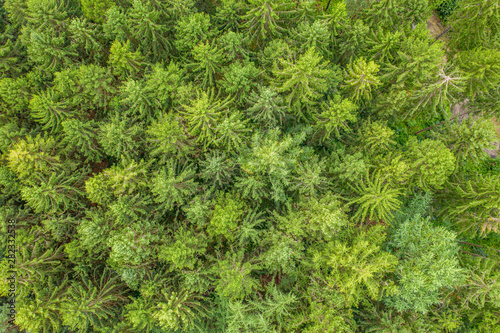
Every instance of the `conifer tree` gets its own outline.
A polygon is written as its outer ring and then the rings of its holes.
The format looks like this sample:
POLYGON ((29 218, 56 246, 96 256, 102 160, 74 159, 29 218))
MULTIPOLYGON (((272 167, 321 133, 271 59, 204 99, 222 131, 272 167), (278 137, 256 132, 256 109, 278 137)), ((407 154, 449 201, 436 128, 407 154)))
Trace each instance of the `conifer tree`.
POLYGON ((115 115, 109 122, 101 122, 100 128, 102 135, 98 137, 98 141, 102 148, 105 154, 117 158, 121 158, 121 156, 130 157, 137 155, 137 149, 140 144, 139 139, 142 134, 142 130, 136 125, 130 125, 126 118, 121 120, 115 115))
POLYGON ((415 311, 425 313, 430 310, 430 306, 439 302, 441 293, 445 290, 460 284, 463 278, 463 274, 457 259, 458 246, 455 240, 456 235, 452 232, 441 227, 432 227, 429 218, 424 218, 419 215, 415 215, 400 225, 393 236, 390 245, 396 249, 395 253, 400 260, 400 264, 396 270, 399 287, 398 294, 388 298, 387 303, 394 307, 399 311, 403 311, 411 309, 415 311))
POLYGON ((174 44, 178 51, 183 52, 190 52, 194 47, 202 42, 210 40, 212 36, 210 17, 204 13, 193 13, 189 15, 183 16, 177 21, 175 37, 176 37, 174 44))
POLYGON ((115 4, 112 0, 81 0, 81 5, 83 14, 89 19, 94 21, 98 23, 104 22, 106 10, 115 4))
POLYGON ((406 154, 410 162, 411 167, 415 172, 415 181, 421 188, 426 190, 435 189, 440 189, 454 170, 456 159, 454 155, 441 141, 428 139, 418 142, 415 137, 412 137, 409 142, 406 154))
POLYGON ((201 81, 201 83, 204 88, 208 87, 212 87, 215 85, 214 76, 216 73, 217 68, 221 66, 224 61, 224 57, 222 51, 217 48, 217 45, 210 45, 208 42, 206 43, 201 42, 193 47, 192 52, 194 62, 190 64, 190 68, 197 74, 196 78, 201 81))
POLYGON ((247 98, 247 102, 250 106, 245 112, 247 113, 247 117, 256 122, 261 126, 272 128, 282 124, 285 113, 285 107, 282 99, 273 88, 259 86, 257 91, 252 91, 247 98))
POLYGON ((264 40, 269 37, 279 35, 283 29, 280 25, 280 14, 285 8, 291 6, 284 1, 278 0, 279 1, 259 0, 252 0, 247 4, 246 13, 241 17, 244 23, 243 25, 251 41, 255 41, 264 40))
POLYGON ((471 50, 478 47, 482 47, 491 48, 491 44, 495 37, 499 32, 500 24, 500 11, 496 2, 492 0, 481 1, 475 0, 463 0, 460 4, 453 12, 449 19, 449 21, 454 31, 450 39, 450 47, 454 50, 471 50), (472 20, 475 24, 469 24, 472 20))
POLYGON ((500 223, 498 216, 500 209, 499 183, 497 177, 492 175, 483 175, 477 174, 469 179, 453 179, 450 183, 449 189, 442 194, 444 210, 452 216, 459 225, 461 232, 465 232, 475 236, 478 233, 482 235, 492 231, 497 231, 500 223))
POLYGON ((372 220, 374 219, 378 220, 389 221, 393 215, 392 211, 396 210, 400 207, 401 202, 398 198, 402 193, 402 188, 391 188, 390 183, 386 181, 385 177, 380 174, 374 174, 371 176, 366 175, 362 181, 354 185, 354 188, 359 197, 351 200, 349 204, 354 204, 356 203, 360 205, 353 218, 360 219, 363 224, 366 218, 372 220))
POLYGON ((72 210, 81 207, 82 203, 79 199, 83 195, 82 191, 75 187, 75 181, 79 181, 78 176, 76 175, 69 176, 63 173, 58 174, 53 173, 48 177, 42 177, 34 179, 21 189, 21 196, 36 213, 59 213, 63 211, 72 210))
POLYGON ((348 69, 345 74, 346 78, 346 83, 345 88, 355 102, 361 99, 367 100, 371 99, 371 90, 381 84, 379 78, 375 75, 379 70, 379 66, 372 61, 368 62, 362 57, 357 59, 352 63, 348 65, 348 69))
POLYGON ((61 304, 61 311, 62 323, 74 330, 84 331, 90 328, 97 330, 103 330, 116 316, 118 308, 117 305, 124 301, 123 295, 123 285, 117 281, 117 276, 112 277, 106 268, 97 281, 93 281, 87 277, 83 277, 80 281, 75 282, 69 287, 61 304))
POLYGON ((217 272, 220 277, 216 287, 216 291, 221 297, 233 300, 241 299, 250 294, 254 290, 259 289, 258 282, 256 279, 251 276, 252 271, 257 269, 259 267, 249 262, 244 262, 244 259, 241 253, 234 253, 223 260, 218 261, 217 272))
POLYGON ((471 50, 460 52, 458 56, 458 62, 459 66, 465 74, 466 80, 467 93, 472 99, 479 93, 486 93, 491 89, 498 89, 498 81, 500 78, 500 66, 498 65, 500 61, 500 51, 495 49, 486 49, 484 50, 478 49, 471 50))
POLYGON ((318 55, 313 48, 309 48, 296 62, 291 62, 283 58, 279 58, 279 67, 274 68, 273 73, 276 78, 275 83, 278 92, 282 92, 287 93, 286 100, 289 106, 299 117, 306 118, 310 112, 304 112, 303 108, 308 109, 316 104, 318 99, 325 93, 328 87, 326 78, 333 74, 327 67, 328 62, 322 62, 322 57, 318 55))
POLYGON ((127 39, 128 42, 122 43, 116 39, 111 46, 109 53, 108 63, 110 64, 113 70, 113 74, 122 77, 132 76, 136 76, 142 69, 143 65, 142 55, 137 51, 133 53, 130 49, 130 43, 127 39))
POLYGON ((149 2, 145 2, 138 0, 134 0, 132 3, 132 7, 127 13, 130 20, 131 33, 134 38, 139 41, 142 54, 156 62, 157 61, 167 58, 168 52, 172 47, 167 35, 168 26, 161 23, 161 13, 154 8, 149 2))
POLYGON ((334 241, 327 243, 324 249, 314 253, 313 259, 316 270, 324 270, 324 275, 329 287, 338 289, 344 296, 347 304, 356 305, 365 297, 370 298, 375 300, 380 299, 380 293, 384 288, 378 281, 383 278, 385 274, 392 272, 395 268, 398 262, 396 257, 388 253, 381 250, 381 246, 386 237, 383 226, 378 225, 371 228, 367 231, 361 231, 348 243, 343 243, 338 241, 334 241))
POLYGON ((197 188, 197 183, 193 180, 195 173, 192 166, 176 162, 175 160, 170 159, 167 163, 165 168, 159 170, 152 180, 150 187, 155 198, 155 202, 159 204, 163 208, 167 210, 173 209, 175 205, 183 205, 191 195, 193 195, 197 188))
POLYGON ((58 170, 61 164, 60 156, 55 154, 56 142, 54 137, 37 135, 36 137, 28 136, 24 139, 20 140, 14 144, 7 154, 7 161, 9 169, 16 173, 19 178, 24 181, 32 179, 37 175, 49 175, 54 171, 58 170))
POLYGON ((193 153, 193 141, 189 136, 181 118, 171 113, 159 117, 157 121, 153 122, 149 127, 147 131, 147 139, 150 144, 150 154, 158 158, 158 162, 163 163, 171 156, 180 157, 184 157, 193 153))
POLYGON ((183 111, 182 113, 187 122, 190 136, 196 136, 196 142, 201 143, 206 150, 209 143, 215 140, 217 124, 222 114, 225 113, 231 103, 230 96, 223 100, 218 99, 214 94, 214 90, 208 91, 197 92, 197 98, 190 101, 190 105, 182 105, 183 111))
POLYGON ((67 152, 76 151, 84 156, 86 161, 100 161, 102 157, 101 149, 98 144, 97 140, 98 130, 98 126, 93 120, 89 122, 83 122, 76 119, 70 119, 62 122, 64 137, 61 143, 65 144, 67 152))
POLYGON ((301 150, 298 146, 304 139, 304 134, 299 134, 294 137, 290 136, 286 136, 282 137, 279 129, 271 130, 266 136, 255 133, 252 139, 251 148, 243 153, 240 158, 241 168, 249 178, 254 180, 247 185, 251 185, 252 191, 256 191, 258 196, 260 186, 259 181, 264 182, 270 191, 271 198, 276 202, 282 202, 286 200, 286 190, 290 183, 291 172, 294 168, 301 150))

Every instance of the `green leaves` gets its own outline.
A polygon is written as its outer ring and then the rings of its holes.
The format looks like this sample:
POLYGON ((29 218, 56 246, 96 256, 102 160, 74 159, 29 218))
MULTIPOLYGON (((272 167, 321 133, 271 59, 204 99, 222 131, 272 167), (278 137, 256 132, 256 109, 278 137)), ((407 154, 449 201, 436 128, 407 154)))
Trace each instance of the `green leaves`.
POLYGON ((234 238, 233 234, 236 230, 246 208, 245 202, 233 194, 225 193, 227 194, 220 193, 215 203, 212 215, 208 229, 208 233, 211 235, 224 235, 227 239, 231 240, 234 238))
POLYGON ((191 195, 193 195, 197 188, 197 183, 193 180, 195 173, 191 165, 182 164, 172 159, 167 162, 166 167, 156 173, 152 180, 150 187, 154 197, 154 201, 159 204, 161 208, 168 210, 173 209, 175 205, 183 205, 191 195))
POLYGON ((127 39, 127 42, 122 44, 119 40, 115 40, 111 46, 108 61, 113 70, 113 74, 121 77, 134 76, 138 74, 142 69, 142 55, 138 52, 130 52, 130 43, 127 39))
POLYGON ((380 299, 380 292, 385 288, 378 282, 383 278, 385 274, 393 271, 398 262, 395 256, 381 250, 381 246, 385 238, 384 227, 377 225, 366 231, 360 231, 351 242, 347 243, 336 241, 329 242, 323 250, 314 254, 314 258, 315 266, 319 269, 325 270, 325 277, 330 288, 336 288, 343 293, 348 304, 356 306, 365 296, 375 300, 380 299))
POLYGON ((335 95, 335 97, 328 102, 321 105, 321 113, 316 114, 316 127, 322 134, 321 141, 328 140, 333 133, 338 139, 340 136, 340 129, 350 133, 351 129, 346 122, 356 122, 357 118, 355 112, 358 108, 358 106, 348 99, 341 99, 340 95, 335 95))
POLYGON ((58 132, 61 128, 61 122, 74 115, 74 114, 67 102, 59 97, 59 95, 51 89, 34 96, 30 101, 30 107, 32 116, 40 122, 44 124, 44 129, 51 129, 58 132))
POLYGON ((425 313, 430 310, 430 306, 440 301, 440 295, 445 290, 453 288, 460 284, 463 278, 463 272, 456 257, 459 248, 455 240, 456 234, 442 227, 432 227, 429 218, 423 218, 419 215, 415 215, 400 225, 396 231, 390 243, 393 248, 397 249, 395 253, 401 261, 396 271, 399 285, 399 290, 397 294, 389 298, 388 303, 399 311, 413 310, 419 312, 425 313))
POLYGON ((379 66, 372 61, 368 62, 362 57, 349 64, 345 73, 346 79, 345 84, 346 82, 345 88, 350 94, 354 102, 363 99, 367 101, 371 100, 371 90, 382 84, 376 75, 379 70, 379 66))
POLYGON ((322 57, 318 55, 313 48, 309 48, 295 63, 282 58, 278 58, 280 66, 274 68, 273 73, 276 78, 274 82, 277 87, 277 92, 288 92, 286 99, 290 108, 300 117, 306 117, 301 107, 309 107, 316 104, 316 100, 320 98, 326 91, 328 87, 327 82, 327 77, 331 76, 332 72, 327 68, 328 62, 322 62, 322 57))
POLYGON ((441 141, 426 139, 420 142, 413 138, 409 142, 408 150, 406 154, 410 162, 411 167, 415 170, 415 175, 417 184, 424 189, 442 188, 443 185, 455 169, 455 156, 441 141))
POLYGON ((354 189, 360 197, 350 200, 349 204, 353 204, 357 203, 360 205, 353 218, 361 220, 363 224, 368 216, 368 220, 381 220, 388 223, 393 215, 392 212, 400 207, 401 201, 397 198, 404 193, 399 189, 390 188, 390 183, 380 174, 373 174, 371 177, 367 175, 360 183, 354 185, 354 189))
POLYGON ((39 183, 26 186, 21 189, 21 196, 36 213, 44 213, 51 214, 60 213, 67 210, 72 210, 82 206, 81 197, 84 193, 75 186, 75 181, 74 177, 68 176, 63 173, 58 174, 53 173, 47 178, 43 177, 37 179, 39 183))
POLYGON ((200 43, 193 47, 192 54, 195 61, 190 66, 196 74, 198 72, 197 79, 201 81, 202 86, 205 88, 209 86, 214 86, 214 79, 213 77, 216 72, 216 69, 220 67, 224 61, 224 57, 222 51, 218 49, 216 45, 211 45, 208 43, 200 43))
POLYGON ((220 278, 217 283, 216 291, 221 297, 233 300, 241 299, 250 294, 253 290, 260 289, 257 280, 251 276, 252 271, 258 269, 258 267, 249 262, 244 262, 241 254, 233 254, 222 260, 219 261, 217 267, 217 272, 220 278))
POLYGON ((190 135, 196 136, 196 142, 201 143, 205 150, 210 143, 215 141, 217 124, 223 112, 227 110, 231 102, 229 97, 221 101, 215 97, 213 91, 203 92, 197 92, 197 98, 191 101, 190 105, 182 105, 183 111, 182 113, 187 122, 190 135))

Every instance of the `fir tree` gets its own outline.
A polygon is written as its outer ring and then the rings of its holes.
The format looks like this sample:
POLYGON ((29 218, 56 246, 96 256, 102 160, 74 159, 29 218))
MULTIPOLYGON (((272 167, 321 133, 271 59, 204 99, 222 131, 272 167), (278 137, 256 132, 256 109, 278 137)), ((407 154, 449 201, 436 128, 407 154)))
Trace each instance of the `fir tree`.
POLYGON ((295 62, 291 62, 279 57, 280 66, 274 69, 273 73, 276 78, 275 82, 278 92, 283 92, 287 93, 286 100, 290 108, 300 117, 307 117, 308 112, 303 112, 302 107, 309 108, 317 103, 317 101, 328 88, 326 78, 333 73, 327 68, 328 62, 322 62, 322 57, 318 55, 314 49, 310 48, 295 62))

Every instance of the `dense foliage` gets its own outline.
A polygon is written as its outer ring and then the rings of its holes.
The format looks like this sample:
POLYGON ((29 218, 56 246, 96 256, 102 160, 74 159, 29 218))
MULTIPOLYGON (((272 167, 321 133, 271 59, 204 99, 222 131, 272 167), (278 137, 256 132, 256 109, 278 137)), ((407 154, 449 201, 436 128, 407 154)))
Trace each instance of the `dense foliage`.
POLYGON ((281 332, 500 332, 500 163, 489 155, 498 140, 494 118, 500 116, 500 2, 493 0, 0 0, 0 294, 0 332, 192 333, 281 332), (436 38, 427 28, 427 22, 437 11, 445 18, 449 29, 436 38), (15 322, 10 317, 11 282, 15 281, 15 322), (9 221, 15 222, 15 247, 9 239, 9 221))

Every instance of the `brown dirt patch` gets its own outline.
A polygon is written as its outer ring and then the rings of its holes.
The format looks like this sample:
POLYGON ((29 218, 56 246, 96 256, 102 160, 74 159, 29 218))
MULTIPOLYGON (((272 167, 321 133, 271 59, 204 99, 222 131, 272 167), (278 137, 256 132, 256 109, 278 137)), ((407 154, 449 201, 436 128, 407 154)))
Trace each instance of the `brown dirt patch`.
MULTIPOLYGON (((442 23, 435 12, 427 22, 427 27, 433 37, 436 37, 443 32, 445 28, 442 24, 442 23)), ((447 36, 444 36, 440 38, 446 41, 447 36)))

